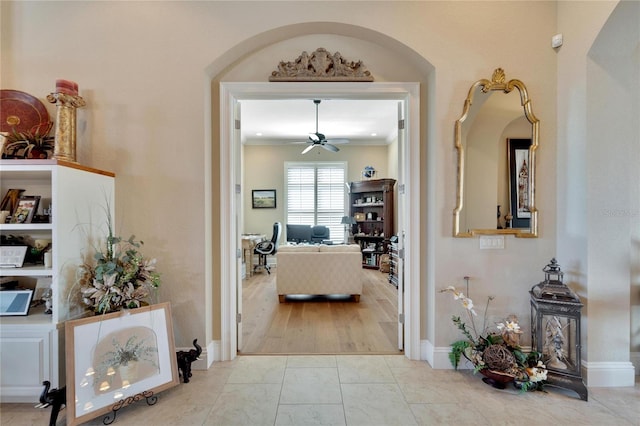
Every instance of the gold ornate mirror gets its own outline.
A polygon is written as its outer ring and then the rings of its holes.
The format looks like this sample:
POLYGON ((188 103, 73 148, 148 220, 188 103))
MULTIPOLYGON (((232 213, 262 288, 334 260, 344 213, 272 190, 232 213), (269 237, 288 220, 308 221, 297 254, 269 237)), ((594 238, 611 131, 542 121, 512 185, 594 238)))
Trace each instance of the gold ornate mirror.
POLYGON ((510 234, 519 237, 538 237, 538 213, 535 202, 536 151, 538 147, 539 120, 534 116, 526 87, 522 81, 513 79, 506 82, 504 71, 499 67, 494 72, 491 80, 484 79, 476 81, 471 87, 465 100, 462 114, 455 124, 454 136, 457 153, 457 194, 454 212, 453 233, 455 237, 471 237, 475 235, 510 234))

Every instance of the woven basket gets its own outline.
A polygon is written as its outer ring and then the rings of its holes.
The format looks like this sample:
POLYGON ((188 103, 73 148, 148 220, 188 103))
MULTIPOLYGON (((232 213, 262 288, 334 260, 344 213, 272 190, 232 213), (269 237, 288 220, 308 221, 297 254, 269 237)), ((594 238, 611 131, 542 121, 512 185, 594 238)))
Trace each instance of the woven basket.
POLYGON ((380 271, 384 273, 389 273, 390 269, 390 256, 387 254, 382 254, 380 258, 380 271))

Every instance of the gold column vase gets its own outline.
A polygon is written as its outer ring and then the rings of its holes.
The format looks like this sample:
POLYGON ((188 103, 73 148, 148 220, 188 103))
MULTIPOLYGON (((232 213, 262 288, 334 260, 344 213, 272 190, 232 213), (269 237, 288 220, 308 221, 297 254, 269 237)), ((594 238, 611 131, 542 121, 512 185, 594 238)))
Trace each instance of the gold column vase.
POLYGON ((86 104, 83 98, 77 94, 77 89, 73 90, 58 90, 61 88, 57 84, 57 91, 48 95, 47 100, 52 103, 57 104, 56 125, 55 134, 55 145, 53 158, 71 162, 76 162, 76 109, 85 106, 86 104))

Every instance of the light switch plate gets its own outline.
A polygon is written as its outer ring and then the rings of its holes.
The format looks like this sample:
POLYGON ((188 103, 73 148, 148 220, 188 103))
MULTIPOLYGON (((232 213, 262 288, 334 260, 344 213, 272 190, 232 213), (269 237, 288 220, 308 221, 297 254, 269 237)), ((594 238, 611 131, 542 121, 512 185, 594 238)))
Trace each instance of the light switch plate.
POLYGON ((498 235, 500 236, 491 236, 488 235, 484 236, 479 236, 479 243, 480 249, 504 249, 504 236, 498 235))

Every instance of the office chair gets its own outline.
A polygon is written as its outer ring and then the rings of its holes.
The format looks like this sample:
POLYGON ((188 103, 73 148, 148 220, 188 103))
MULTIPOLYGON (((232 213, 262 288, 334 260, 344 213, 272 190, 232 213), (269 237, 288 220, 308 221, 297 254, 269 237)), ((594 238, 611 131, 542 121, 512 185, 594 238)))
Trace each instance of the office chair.
POLYGON ((259 263, 254 266, 254 273, 259 269, 265 269, 270 275, 270 267, 267 262, 267 256, 276 254, 280 239, 282 231, 282 226, 280 222, 275 222, 273 226, 273 233, 272 237, 270 241, 263 241, 257 244, 254 250, 254 254, 258 254, 259 258, 259 263))
POLYGON ((330 231, 328 227, 320 225, 316 225, 311 227, 311 243, 321 243, 326 240, 330 240, 330 231))

